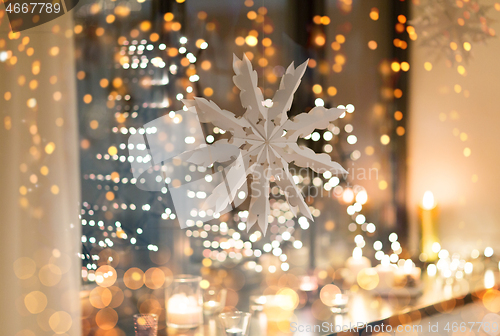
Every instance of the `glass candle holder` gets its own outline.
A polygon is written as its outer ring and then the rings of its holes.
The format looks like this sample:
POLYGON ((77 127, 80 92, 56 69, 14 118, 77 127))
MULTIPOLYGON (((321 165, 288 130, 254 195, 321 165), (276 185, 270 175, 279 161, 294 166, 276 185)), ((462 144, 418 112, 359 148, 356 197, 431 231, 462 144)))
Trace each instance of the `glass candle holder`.
POLYGON ((223 313, 219 315, 220 319, 224 332, 226 336, 248 336, 250 318, 251 314, 239 311, 232 311, 234 312, 223 313))
POLYGON ((251 316, 250 327, 250 336, 259 336, 267 334, 268 323, 266 314, 264 312, 264 307, 267 301, 266 296, 262 295, 251 295, 250 298, 250 305, 249 307, 251 316))
POLYGON ((203 311, 205 315, 213 315, 221 313, 225 305, 227 290, 222 288, 211 287, 204 291, 203 296, 203 311))
POLYGON ((167 324, 168 327, 178 329, 189 329, 199 327, 203 322, 203 300, 200 286, 201 276, 185 275, 180 275, 175 277, 172 283, 167 290, 166 296, 167 324))
POLYGON ((157 314, 133 314, 134 321, 135 335, 138 336, 157 336, 158 318, 157 314))

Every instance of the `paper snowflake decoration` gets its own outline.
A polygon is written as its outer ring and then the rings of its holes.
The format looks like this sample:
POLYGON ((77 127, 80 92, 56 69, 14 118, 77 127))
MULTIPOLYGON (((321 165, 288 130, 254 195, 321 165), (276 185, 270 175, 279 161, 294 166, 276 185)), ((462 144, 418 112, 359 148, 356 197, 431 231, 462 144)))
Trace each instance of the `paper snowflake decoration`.
MULTIPOLYGON (((201 122, 210 123, 230 133, 230 139, 222 139, 210 146, 219 163, 228 160, 231 153, 225 154, 224 146, 230 144, 239 148, 243 159, 246 177, 251 177, 249 215, 247 221, 247 230, 257 223, 264 234, 268 225, 268 217, 270 210, 270 184, 273 180, 283 192, 295 216, 297 209, 312 221, 311 213, 289 170, 289 163, 293 162, 296 166, 309 168, 318 173, 329 171, 335 174, 347 173, 337 162, 333 162, 328 154, 316 154, 313 150, 298 145, 297 140, 308 136, 316 129, 326 129, 330 123, 343 114, 345 109, 316 107, 289 120, 287 112, 291 109, 294 94, 307 67, 308 61, 295 68, 293 63, 289 66, 271 103, 264 103, 263 95, 258 85, 258 75, 245 55, 242 61, 234 55, 233 60, 233 68, 236 74, 233 78, 235 85, 241 90, 240 97, 242 104, 246 111, 242 117, 236 117, 232 112, 220 109, 214 102, 201 98, 183 101, 188 109, 195 109, 201 122)), ((233 200, 239 188, 246 183, 246 179, 240 180, 234 185, 229 185, 228 198, 220 201, 217 207, 221 209, 233 200)))
POLYGON ((479 0, 422 0, 416 8, 416 14, 411 23, 415 28, 421 46, 428 47, 439 57, 443 56, 452 63, 461 62, 462 59, 467 62, 470 57, 471 46, 475 43, 482 42, 496 34, 490 26, 492 20, 487 17, 487 12, 492 6, 482 5, 479 0))

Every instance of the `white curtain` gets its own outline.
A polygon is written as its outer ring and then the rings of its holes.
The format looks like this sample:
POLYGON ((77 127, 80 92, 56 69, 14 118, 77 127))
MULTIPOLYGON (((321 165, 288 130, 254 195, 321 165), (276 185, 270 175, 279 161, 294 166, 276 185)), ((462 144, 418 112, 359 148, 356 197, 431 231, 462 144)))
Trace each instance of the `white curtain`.
POLYGON ((13 35, 10 30, 7 18, 0 19, 0 292, 0 334, 8 336, 81 335, 79 298, 81 262, 79 258, 81 233, 78 214, 80 193, 79 182, 78 141, 72 16, 68 14, 41 26, 13 35))

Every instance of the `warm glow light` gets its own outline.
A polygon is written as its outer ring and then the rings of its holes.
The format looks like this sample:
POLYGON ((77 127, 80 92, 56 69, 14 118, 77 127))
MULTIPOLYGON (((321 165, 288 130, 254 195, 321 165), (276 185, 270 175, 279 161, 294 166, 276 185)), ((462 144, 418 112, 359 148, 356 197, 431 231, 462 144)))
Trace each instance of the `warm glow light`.
POLYGON ((381 136, 380 140, 383 145, 386 145, 390 143, 390 137, 387 135, 385 134, 381 136))
POLYGON ((353 201, 354 197, 354 193, 352 189, 348 188, 344 190, 343 197, 343 201, 346 203, 351 203, 353 201))
POLYGON ((245 42, 250 46, 256 46, 258 42, 258 39, 254 36, 253 36, 250 35, 245 38, 245 42))
POLYGON ((493 288, 495 285, 495 275, 493 271, 491 270, 486 270, 485 274, 484 275, 484 287, 488 289, 493 288))
POLYGON ((337 93, 337 89, 335 87, 331 86, 330 86, 327 91, 328 95, 333 96, 335 96, 337 93))
POLYGON ((429 264, 427 268, 427 274, 430 276, 435 276, 437 272, 437 268, 435 264, 429 264))
POLYGON ((358 259, 362 258, 362 249, 359 247, 357 247, 353 249, 352 257, 355 259, 358 259))
POLYGON ((401 68, 400 64, 397 62, 392 62, 391 65, 391 69, 395 72, 399 72, 401 68))
POLYGON ((356 196, 356 201, 361 204, 365 204, 367 202, 368 198, 367 192, 365 190, 361 190, 356 196))
POLYGON ((404 263, 403 268, 404 273, 407 274, 411 274, 412 270, 414 267, 413 263, 411 259, 407 259, 404 263))
POLYGON ((424 194, 422 203, 422 207, 426 210, 430 210, 434 208, 435 206, 435 202, 433 193, 430 191, 426 191, 424 194))
POLYGON ((314 40, 315 44, 319 46, 323 46, 325 44, 326 40, 324 36, 322 35, 318 35, 314 40))
POLYGON ((486 247, 484 251, 484 256, 487 257, 492 257, 494 253, 494 250, 490 247, 486 247))

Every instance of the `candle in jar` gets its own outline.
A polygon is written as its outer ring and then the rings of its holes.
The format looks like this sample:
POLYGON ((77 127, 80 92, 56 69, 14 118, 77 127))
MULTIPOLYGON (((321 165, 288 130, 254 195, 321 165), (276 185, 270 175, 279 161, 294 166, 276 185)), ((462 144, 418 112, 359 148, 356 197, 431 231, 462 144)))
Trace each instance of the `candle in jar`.
POLYGON ((404 263, 403 267, 398 268, 395 275, 395 285, 402 287, 416 287, 420 285, 421 269, 415 266, 411 259, 407 259, 404 263))
POLYGON ((439 245, 438 232, 437 220, 439 211, 436 203, 435 202, 433 193, 430 191, 425 191, 423 198, 422 203, 419 209, 420 214, 421 226, 421 249, 423 254, 427 256, 427 261, 433 261, 437 259, 437 251, 432 247, 439 245))
POLYGON ((352 274, 353 278, 352 280, 355 281, 359 272, 364 269, 366 268, 370 268, 371 267, 371 263, 369 259, 363 256, 362 257, 362 252, 361 248, 357 247, 353 249, 353 252, 352 257, 348 258, 346 262, 346 268, 350 270, 352 274))
POLYGON ((202 308, 194 296, 187 296, 184 294, 174 294, 169 298, 167 306, 167 325, 176 328, 193 328, 198 326, 202 324, 203 319, 202 312, 202 308))
POLYGON ((318 287, 318 283, 316 278, 311 276, 303 276, 301 279, 299 287, 299 289, 305 292, 318 290, 317 289, 318 287))
POLYGON ((206 314, 211 314, 216 313, 221 310, 221 303, 213 300, 209 300, 211 301, 204 302, 203 307, 205 315, 206 314))

